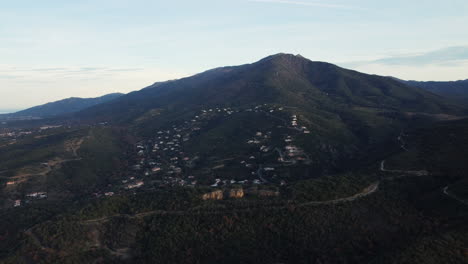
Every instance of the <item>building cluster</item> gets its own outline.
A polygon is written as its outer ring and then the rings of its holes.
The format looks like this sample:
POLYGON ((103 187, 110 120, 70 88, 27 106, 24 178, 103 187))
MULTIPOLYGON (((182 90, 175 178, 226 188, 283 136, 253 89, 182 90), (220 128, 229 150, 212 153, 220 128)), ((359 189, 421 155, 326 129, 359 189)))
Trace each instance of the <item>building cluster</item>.
MULTIPOLYGON (((134 189, 143 187, 145 183, 153 183, 148 186, 194 186, 199 184, 199 180, 193 174, 194 170, 204 159, 186 151, 187 143, 203 131, 211 121, 222 119, 241 112, 263 113, 278 120, 283 120, 286 114, 285 107, 271 106, 264 104, 245 109, 223 108, 212 108, 202 109, 191 117, 183 121, 174 122, 172 126, 162 129, 156 130, 152 138, 138 142, 135 146, 135 162, 132 167, 133 173, 129 176, 122 180, 123 188, 128 189, 134 189)), ((305 127, 299 125, 299 119, 297 115, 291 115, 290 122, 285 121, 281 128, 285 131, 291 131, 284 135, 284 144, 273 143, 272 138, 275 131, 257 131, 244 143, 251 146, 252 151, 243 158, 236 158, 239 165, 249 173, 241 180, 216 178, 214 182, 207 184, 213 187, 236 185, 253 185, 270 183, 269 179, 276 177, 279 172, 277 168, 286 164, 290 165, 309 160, 307 154, 299 147, 294 145, 295 137, 300 134, 307 134, 311 132, 305 127), (264 164, 264 156, 273 157, 277 154, 278 158, 274 158, 264 164)), ((213 170, 224 168, 225 163, 211 168, 213 170)), ((275 182, 284 184, 283 180, 275 182)))
POLYGON ((19 130, 17 131, 12 131, 0 133, 0 138, 16 138, 24 136, 33 134, 33 131, 25 131, 19 130))
MULTIPOLYGON (((195 186, 198 182, 194 176, 189 175, 189 171, 194 168, 200 157, 187 155, 183 147, 185 143, 198 134, 207 123, 215 118, 226 117, 240 111, 227 107, 229 108, 213 108, 203 109, 188 120, 172 125, 169 129, 159 130, 155 132, 155 136, 151 139, 140 142, 136 145, 137 163, 131 168, 135 171, 145 176, 151 176, 153 182, 157 182, 162 186, 195 186)), ((127 179, 122 182, 129 185, 126 187, 131 187, 136 184, 131 179, 127 179)))

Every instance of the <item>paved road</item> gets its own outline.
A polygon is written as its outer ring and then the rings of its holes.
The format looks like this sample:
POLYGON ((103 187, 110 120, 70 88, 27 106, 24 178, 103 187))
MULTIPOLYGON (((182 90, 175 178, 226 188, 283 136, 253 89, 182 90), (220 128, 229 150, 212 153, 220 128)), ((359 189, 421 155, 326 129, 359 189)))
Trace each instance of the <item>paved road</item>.
POLYGON ((313 201, 304 203, 299 205, 298 207, 301 207, 311 205, 319 205, 338 204, 347 202, 351 202, 356 200, 367 196, 377 191, 380 184, 380 182, 376 182, 367 187, 361 192, 349 197, 325 201, 313 201))
MULTIPOLYGON (((81 223, 86 225, 106 222, 115 217, 126 217, 131 219, 142 218, 146 216, 155 215, 190 215, 197 214, 212 215, 223 214, 227 212, 248 212, 253 209, 238 209, 240 210, 218 211, 195 211, 185 210, 173 211, 157 210, 140 213, 132 215, 124 214, 118 214, 82 221, 81 223)), ((344 203, 351 202, 356 200, 370 195, 376 192, 378 189, 380 182, 375 182, 365 188, 360 192, 351 196, 347 197, 324 201, 312 201, 299 204, 292 206, 297 207, 302 207, 320 205, 332 205, 344 203)), ((266 208, 269 210, 275 210, 289 208, 289 204, 284 206, 277 206, 266 208)))
POLYGON ((391 170, 385 169, 385 160, 382 160, 380 164, 380 171, 385 172, 396 173, 409 174, 415 176, 428 176, 429 174, 429 172, 425 170, 416 171, 406 170, 391 170))
POLYGON ((449 197, 463 204, 468 206, 468 202, 463 200, 463 199, 458 198, 458 197, 453 194, 449 193, 448 188, 448 186, 447 186, 443 188, 443 193, 449 197))

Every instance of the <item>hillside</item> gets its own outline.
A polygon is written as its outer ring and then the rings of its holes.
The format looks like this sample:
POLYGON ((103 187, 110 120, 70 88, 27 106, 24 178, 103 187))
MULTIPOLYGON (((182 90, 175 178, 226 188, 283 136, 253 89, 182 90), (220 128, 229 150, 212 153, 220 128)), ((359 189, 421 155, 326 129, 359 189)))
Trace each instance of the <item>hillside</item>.
POLYGON ((287 135, 294 136, 297 143, 309 156, 314 172, 319 174, 372 163, 391 148, 385 147, 403 130, 410 126, 442 118, 455 118, 466 113, 465 109, 440 96, 417 88, 410 87, 390 78, 365 74, 341 68, 328 63, 311 61, 302 57, 288 54, 277 54, 251 64, 213 69, 188 78, 155 84, 139 91, 123 96, 112 102, 96 106, 76 114, 75 118, 81 120, 104 121, 116 125, 130 126, 136 134, 144 138, 150 137, 160 130, 166 130, 186 125, 202 115, 203 111, 213 108, 220 110, 226 117, 209 115, 192 126, 200 129, 184 146, 190 154, 214 160, 229 159, 251 153, 252 146, 244 144, 258 132, 274 134, 269 142, 271 148, 284 148, 287 135), (296 125, 291 126, 291 116, 296 116, 296 125))
POLYGON ((18 119, 24 119, 47 118, 61 115, 63 114, 74 113, 93 106, 111 101, 123 95, 119 93, 114 93, 95 98, 78 98, 74 97, 37 106, 13 113, 0 115, 0 120, 5 119, 9 120, 18 119))
MULTIPOLYGON (((121 192, 117 195, 67 204, 62 201, 33 201, 28 205, 6 211, 1 220, 2 248, 0 259, 3 263, 88 263, 97 261, 113 263, 216 263, 397 263, 466 263, 468 256, 466 252, 468 211, 465 203, 456 200, 462 197, 466 200, 466 173, 447 175, 467 169, 463 159, 466 155, 468 139, 466 131, 468 124, 466 120, 438 123, 433 133, 431 129, 416 129, 403 136, 399 152, 386 158, 388 162, 384 171, 377 165, 357 172, 295 182, 279 189, 279 196, 258 198, 244 185, 245 197, 211 201, 199 198, 210 189, 200 187, 166 186, 151 190, 121 192), (429 174, 417 176, 412 173, 416 169, 429 169, 429 174), (442 146, 442 153, 431 154, 442 146), (405 167, 405 162, 413 164, 410 168, 405 167)), ((88 150, 79 152, 84 158, 90 154, 88 150)), ((72 172, 76 164, 70 168, 64 168, 66 172, 72 172)), ((99 152, 100 146, 91 152, 99 152)))
POLYGON ((402 81, 406 84, 413 87, 417 87, 445 97, 450 98, 459 102, 466 104, 468 103, 468 80, 462 80, 458 81, 452 81, 444 82, 430 81, 426 82, 414 81, 402 81))

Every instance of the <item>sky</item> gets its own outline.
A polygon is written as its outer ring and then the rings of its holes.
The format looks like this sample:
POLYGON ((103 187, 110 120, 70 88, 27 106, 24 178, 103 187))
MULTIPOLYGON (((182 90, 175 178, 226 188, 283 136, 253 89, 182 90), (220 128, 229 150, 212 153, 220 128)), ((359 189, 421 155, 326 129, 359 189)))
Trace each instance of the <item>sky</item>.
POLYGON ((140 89, 155 82, 179 78, 220 66, 250 63, 279 52, 298 54, 315 61, 325 61, 363 72, 414 80, 449 80, 468 79, 468 0, 395 0, 391 1, 369 0, 174 0, 167 1, 151 0, 14 0, 0 0, 0 109, 21 109, 69 97, 94 97, 114 92, 128 92, 140 89))

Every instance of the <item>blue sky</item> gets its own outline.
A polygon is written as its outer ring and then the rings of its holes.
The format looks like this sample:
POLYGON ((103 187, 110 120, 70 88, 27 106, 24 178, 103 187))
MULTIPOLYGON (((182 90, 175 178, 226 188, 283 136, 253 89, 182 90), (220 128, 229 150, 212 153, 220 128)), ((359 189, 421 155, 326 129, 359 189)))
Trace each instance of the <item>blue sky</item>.
POLYGON ((278 52, 300 54, 312 60, 326 61, 364 72, 394 76, 404 79, 431 80, 468 79, 468 35, 465 30, 468 23, 468 0, 435 1, 431 0, 397 1, 343 0, 229 0, 167 1, 119 0, 27 1, 23 0, 7 1, 0 0, 0 109, 23 108, 72 96, 91 97, 113 92, 127 92, 139 89, 154 82, 178 78, 219 66, 249 63, 278 52))

